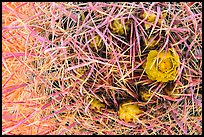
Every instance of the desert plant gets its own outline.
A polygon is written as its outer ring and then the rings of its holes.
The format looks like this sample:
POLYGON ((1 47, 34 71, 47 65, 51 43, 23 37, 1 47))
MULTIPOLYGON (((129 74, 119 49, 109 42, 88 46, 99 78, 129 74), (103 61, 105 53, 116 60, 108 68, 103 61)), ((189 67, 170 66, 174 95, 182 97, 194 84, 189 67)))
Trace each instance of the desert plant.
POLYGON ((73 134, 130 134, 135 135, 152 134, 150 135, 202 134, 202 2, 197 2, 2 2, 2 134, 14 135, 23 134, 58 134, 62 135, 73 134), (126 103, 127 99, 131 102, 126 103))

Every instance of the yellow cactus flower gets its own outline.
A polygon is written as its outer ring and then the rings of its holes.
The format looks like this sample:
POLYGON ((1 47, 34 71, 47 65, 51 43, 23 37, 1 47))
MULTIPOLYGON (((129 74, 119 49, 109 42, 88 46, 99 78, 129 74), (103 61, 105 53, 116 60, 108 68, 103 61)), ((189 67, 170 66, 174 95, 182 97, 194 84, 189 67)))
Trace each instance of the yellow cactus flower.
POLYGON ((140 110, 138 105, 136 104, 132 104, 130 103, 134 101, 132 100, 127 100, 129 101, 122 102, 119 106, 119 110, 118 112, 119 118, 127 122, 136 121, 137 121, 137 117, 139 116, 136 116, 142 113, 142 110, 140 110))
POLYGON ((96 36, 95 36, 93 41, 90 42, 90 48, 91 48, 95 50, 96 48, 97 51, 101 49, 102 49, 103 42, 100 36, 98 35, 96 36), (95 39, 95 43, 94 41, 95 39))
POLYGON ((97 111, 95 112, 100 112, 101 110, 101 108, 105 108, 105 104, 100 101, 100 100, 94 98, 90 98, 92 99, 89 99, 89 101, 92 101, 90 107, 91 109, 97 111))
POLYGON ((121 22, 121 20, 117 19, 113 20, 110 24, 110 27, 113 33, 121 35, 124 35, 126 30, 126 32, 129 32, 130 30, 129 26, 130 22, 130 21, 125 22, 125 28, 124 26, 121 22))
POLYGON ((151 50, 148 55, 146 64, 145 69, 146 72, 149 79, 154 80, 155 80, 158 82, 167 82, 171 80, 175 80, 175 79, 177 75, 177 70, 179 66, 180 62, 179 57, 175 50, 173 49, 169 49, 169 50, 166 54, 165 51, 163 51, 160 53, 159 54, 157 50, 151 50))

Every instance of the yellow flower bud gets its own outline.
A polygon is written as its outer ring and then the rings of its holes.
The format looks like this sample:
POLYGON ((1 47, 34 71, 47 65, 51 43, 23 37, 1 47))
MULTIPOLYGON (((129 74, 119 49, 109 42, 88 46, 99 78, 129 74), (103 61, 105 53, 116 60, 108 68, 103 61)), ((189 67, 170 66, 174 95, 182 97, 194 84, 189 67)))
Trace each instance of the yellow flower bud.
MULTIPOLYGON (((156 14, 153 13, 149 14, 145 11, 141 16, 141 18, 144 18, 142 19, 147 18, 146 21, 152 23, 153 25, 156 19, 156 14)), ((166 18, 167 14, 166 12, 163 12, 161 17, 162 18, 158 19, 157 25, 159 25, 160 26, 163 19, 166 18)), ((151 26, 151 25, 147 23, 143 24, 145 25, 145 30, 148 30, 151 26)))
POLYGON ((98 35, 94 37, 95 42, 94 44, 94 41, 92 41, 90 42, 90 46, 92 49, 96 49, 97 51, 101 49, 102 49, 102 48, 103 43, 101 37, 98 35))
POLYGON ((151 24, 146 23, 144 24, 145 26, 145 30, 148 30, 151 26, 151 24))
POLYGON ((125 29, 127 33, 128 31, 129 33, 130 29, 129 27, 130 21, 128 21, 125 23, 125 27, 121 22, 121 20, 117 19, 114 20, 110 23, 110 27, 113 33, 121 35, 124 35, 125 33, 125 29))
POLYGON ((119 109, 118 114, 119 114, 119 118, 127 122, 136 121, 137 121, 137 119, 138 115, 142 113, 142 110, 140 110, 138 105, 136 104, 132 104, 130 103, 134 101, 130 100, 129 100, 124 102, 123 102, 119 105, 119 109))
MULTIPOLYGON (((147 18, 146 21, 151 23, 155 23, 154 22, 156 18, 156 15, 152 13, 153 14, 149 14, 145 11, 141 16, 143 19, 146 18, 147 18)), ((145 26, 145 30, 148 30, 151 26, 151 24, 146 23, 144 24, 145 26)))
POLYGON ((150 14, 147 19, 148 23, 149 22, 155 23, 154 22, 156 18, 156 15, 154 14, 150 14))
POLYGON ((105 108, 105 104, 100 101, 99 100, 94 98, 95 99, 91 98, 93 99, 89 99, 89 101, 92 101, 90 107, 92 110, 96 110, 96 112, 100 112, 101 110, 101 108, 105 108))
POLYGON ((154 22, 156 18, 156 15, 152 13, 153 14, 147 14, 149 13, 145 11, 141 16, 143 19, 146 18, 147 18, 147 21, 150 22, 154 22))

